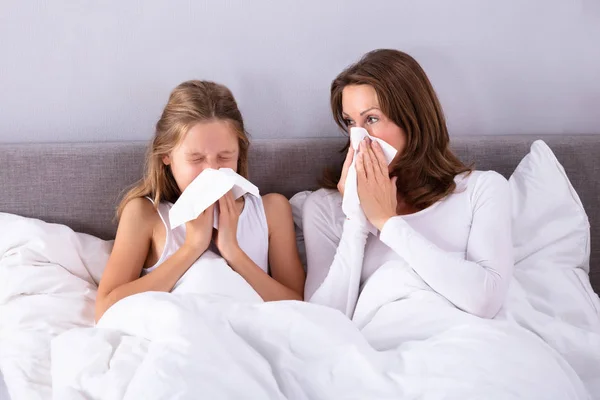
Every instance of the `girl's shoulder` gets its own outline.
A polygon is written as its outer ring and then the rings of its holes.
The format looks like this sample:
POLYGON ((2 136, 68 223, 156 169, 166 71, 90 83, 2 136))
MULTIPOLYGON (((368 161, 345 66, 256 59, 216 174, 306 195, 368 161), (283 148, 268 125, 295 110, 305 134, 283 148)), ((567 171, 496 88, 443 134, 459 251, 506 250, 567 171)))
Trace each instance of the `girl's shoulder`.
POLYGON ((132 198, 124 207, 119 221, 119 225, 125 224, 133 226, 139 229, 140 233, 144 233, 146 232, 151 235, 157 223, 162 222, 153 203, 148 198, 142 197, 132 198))
POLYGON ((288 199, 283 195, 276 193, 270 193, 263 196, 262 197, 263 206, 268 229, 270 235, 274 232, 279 231, 282 229, 287 229, 285 226, 293 228, 293 223, 292 208, 288 199))
POLYGON ((291 206, 289 200, 284 196, 278 193, 269 193, 261 197, 263 205, 267 219, 274 217, 276 218, 281 215, 291 214, 291 206))

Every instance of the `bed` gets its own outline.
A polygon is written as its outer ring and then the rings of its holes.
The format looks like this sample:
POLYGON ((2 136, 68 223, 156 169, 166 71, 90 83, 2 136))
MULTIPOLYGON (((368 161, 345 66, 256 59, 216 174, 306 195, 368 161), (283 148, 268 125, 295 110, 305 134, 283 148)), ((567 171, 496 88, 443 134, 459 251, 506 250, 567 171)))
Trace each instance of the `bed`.
MULTIPOLYGON (((141 177, 146 142, 98 142, 94 143, 48 143, 0 144, 0 212, 5 216, 0 221, 0 240, 10 241, 21 235, 21 245, 38 233, 45 238, 42 247, 28 248, 28 257, 46 251, 51 255, 61 238, 70 242, 76 249, 68 254, 56 254, 57 261, 44 254, 44 262, 51 262, 54 269, 65 274, 65 279, 56 284, 65 290, 72 283, 65 283, 73 274, 84 284, 72 293, 81 293, 81 304, 69 311, 78 314, 79 319, 70 320, 68 315, 55 316, 65 322, 60 327, 31 322, 36 315, 26 322, 15 304, 27 297, 38 299, 41 310, 48 294, 70 306, 75 300, 68 296, 46 290, 42 287, 16 291, 15 286, 34 276, 41 262, 37 260, 27 274, 20 276, 14 274, 17 269, 13 263, 3 270, 0 262, 0 346, 0 369, 14 398, 51 398, 51 383, 60 382, 64 390, 61 398, 96 398, 93 393, 103 393, 102 398, 160 398, 159 390, 172 390, 171 386, 154 387, 150 393, 138 376, 148 361, 148 354, 159 354, 153 344, 172 336, 173 332, 155 331, 143 338, 127 342, 123 337, 134 337, 139 325, 132 324, 117 337, 109 325, 102 335, 91 338, 90 308, 94 299, 94 288, 99 278, 116 229, 114 218, 115 207, 124 190, 141 177), (94 342, 99 346, 114 343, 109 353, 114 355, 117 348, 132 356, 122 363, 125 372, 115 378, 118 368, 87 375, 85 382, 81 376, 74 377, 73 364, 90 362, 85 359, 74 360, 66 358, 50 364, 50 355, 60 350, 61 346, 73 346, 73 351, 89 349, 94 342), (27 326, 41 335, 44 329, 50 330, 37 339, 40 347, 34 349, 39 355, 26 362, 22 361, 16 349, 22 346, 19 351, 25 351, 31 343, 20 340, 14 326, 27 326), (106 382, 121 382, 120 390, 106 393, 106 382), (30 372, 18 368, 34 368, 39 377, 32 377, 30 372), (63 258, 80 266, 70 270, 63 258), (68 330, 81 331, 79 336, 64 334, 68 330), (52 349, 49 343, 53 339, 52 349)), ((577 302, 556 312, 549 308, 552 304, 547 301, 536 303, 529 290, 536 290, 536 274, 523 278, 529 286, 520 295, 529 299, 533 311, 540 313, 549 321, 576 322, 570 325, 577 328, 561 337, 551 337, 552 333, 537 328, 527 314, 507 314, 503 324, 514 323, 546 342, 542 345, 553 347, 553 352, 563 355, 557 363, 557 368, 566 368, 583 385, 565 383, 575 398, 600 398, 600 313, 597 294, 600 290, 600 247, 596 244, 600 239, 600 135, 528 135, 484 136, 473 135, 452 138, 452 147, 464 162, 474 162, 477 169, 494 169, 510 179, 518 166, 540 140, 550 148, 572 185, 569 189, 582 204, 587 218, 581 221, 583 239, 578 238, 584 259, 576 265, 578 276, 576 284, 586 288, 586 315, 581 317, 577 302), (567 336, 575 341, 580 337, 587 341, 575 354, 562 354, 561 341, 567 336)), ((277 367, 285 370, 263 379, 231 366, 231 377, 244 389, 236 393, 225 380, 203 393, 211 398, 248 398, 248 393, 260 393, 263 398, 324 398, 352 393, 361 398, 359 393, 369 396, 377 393, 384 399, 392 393, 408 395, 422 392, 425 384, 437 384, 444 388, 444 377, 431 375, 428 381, 414 380, 413 385, 399 387, 397 382, 390 383, 374 372, 388 368, 376 363, 389 363, 388 359, 382 361, 365 346, 364 339, 344 330, 345 323, 330 311, 308 309, 303 305, 286 305, 286 313, 267 305, 260 305, 267 310, 257 312, 258 306, 250 301, 248 313, 255 312, 258 319, 268 316, 286 318, 290 313, 302 320, 313 314, 325 325, 337 321, 328 335, 337 338, 348 346, 337 348, 332 342, 315 342, 332 351, 326 362, 312 353, 304 356, 302 366, 295 365, 301 361, 279 353, 272 360, 262 354, 255 371, 271 371, 277 367), (357 371, 343 372, 337 380, 332 378, 332 370, 339 371, 349 362, 365 363, 358 379, 357 371), (292 373, 292 363, 300 371, 304 368, 313 368, 315 372, 302 378, 292 373), (359 382, 367 376, 378 375, 361 386, 351 387, 351 382, 359 382), (231 397, 221 397, 228 392, 231 397)), ((322 138, 253 140, 250 151, 250 180, 260 188, 261 193, 278 192, 290 197, 316 189, 318 178, 325 167, 341 162, 343 155, 339 152, 345 140, 340 138, 322 138)), ((543 287, 537 280, 538 294, 552 292, 563 295, 553 300, 568 303, 570 294, 562 289, 561 283, 555 279, 543 287)), ((187 342, 188 355, 198 351, 198 357, 214 357, 229 366, 218 354, 205 355, 201 349, 187 342)), ((228 308, 226 312, 236 316, 227 322, 229 327, 239 323, 238 329, 246 328, 238 311, 228 308)), ((180 327, 182 315, 165 311, 173 325, 180 327)), ((265 350, 266 343, 253 342, 252 351, 276 352, 280 350, 265 350)), ((3 259, 15 248, 14 244, 3 247, 0 242, 0 250, 4 250, 3 259)), ((246 344, 258 338, 248 327, 246 344)), ((417 336, 406 338, 405 343, 418 343, 417 336)), ((197 374, 207 374, 219 382, 210 371, 198 370, 197 374)), ((120 365, 115 360, 109 358, 99 362, 120 365)), ((439 398, 433 388, 426 392, 433 398, 439 398)), ((404 372, 419 375, 419 368, 404 372)), ((180 398, 187 398, 185 389, 181 389, 180 398)), ((489 326, 481 326, 483 338, 489 326)), ((240 352, 250 351, 246 347, 235 348, 240 352)), ((538 235, 537 231, 529 231, 532 238, 538 235)), ((2 386, 0 382, 0 398, 4 399, 2 386)), ((137 306, 132 303, 127 305, 132 311, 137 306)), ((282 339, 274 338, 270 344, 275 344, 282 339)), ((504 391, 498 398, 509 398, 504 391)), ((539 207, 544 207, 545 201, 542 197, 539 207)), ((540 325, 549 326, 547 322, 540 320, 540 325)), ((449 328, 444 326, 444 333, 449 334, 449 328)), ((112 321, 116 324, 119 318, 115 316, 112 321)), ((430 353, 416 353, 424 357, 430 353)), ((532 363, 529 367, 542 368, 532 363)), ((294 210, 301 212, 301 205, 294 210)), ((309 332, 316 335, 323 331, 309 332)), ((496 383, 488 383, 492 389, 496 383)), ((496 398, 488 392, 488 398, 496 398)), ((482 366, 478 373, 486 370, 482 366)))

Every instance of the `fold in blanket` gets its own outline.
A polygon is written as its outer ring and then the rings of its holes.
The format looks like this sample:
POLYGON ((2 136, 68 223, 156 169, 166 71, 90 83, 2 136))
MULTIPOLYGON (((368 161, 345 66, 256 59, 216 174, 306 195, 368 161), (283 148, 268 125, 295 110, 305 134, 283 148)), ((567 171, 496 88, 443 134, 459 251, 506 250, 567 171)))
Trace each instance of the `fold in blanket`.
MULTIPOLYGON (((57 225, 0 213, 0 224, 11 228, 0 233, 0 368, 12 399, 54 398, 59 399, 230 399, 394 399, 401 398, 580 399, 599 398, 600 333, 574 321, 580 317, 572 315, 571 321, 553 318, 532 307, 517 281, 511 287, 507 307, 497 320, 485 320, 459 311, 431 289, 403 262, 386 263, 364 284, 353 322, 336 310, 313 304, 291 301, 264 303, 252 288, 221 259, 208 252, 182 277, 173 293, 149 292, 131 296, 113 305, 94 328, 93 315, 96 285, 110 252, 111 244, 57 225)), ((527 278, 543 283, 549 271, 530 272, 527 278)))
POLYGON ((511 323, 482 319, 460 311, 427 287, 408 266, 393 262, 383 266, 367 283, 357 306, 357 317, 354 322, 332 309, 308 303, 291 301, 263 303, 246 283, 217 257, 209 256, 196 263, 172 293, 144 293, 126 298, 109 309, 95 328, 70 330, 52 342, 52 376, 55 399, 123 399, 196 398, 227 399, 332 399, 345 398, 380 399, 445 397, 456 398, 516 399, 589 398, 584 386, 568 363, 535 335, 511 323))

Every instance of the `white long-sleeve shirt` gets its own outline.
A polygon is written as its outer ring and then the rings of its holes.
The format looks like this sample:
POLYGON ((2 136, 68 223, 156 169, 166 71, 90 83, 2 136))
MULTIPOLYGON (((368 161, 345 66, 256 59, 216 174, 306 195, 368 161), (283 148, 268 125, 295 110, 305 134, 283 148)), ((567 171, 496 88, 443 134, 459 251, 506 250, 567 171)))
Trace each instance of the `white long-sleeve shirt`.
POLYGON ((407 262, 433 290, 446 298, 458 308, 475 315, 488 318, 494 317, 504 302, 514 263, 511 227, 511 199, 507 180, 494 171, 475 171, 468 175, 462 174, 456 177, 457 188, 455 192, 426 209, 413 214, 394 217, 387 221, 378 237, 368 233, 366 224, 346 219, 341 208, 342 196, 336 191, 322 189, 313 193, 306 199, 303 210, 303 229, 307 259, 307 279, 305 287, 305 297, 308 301, 333 307, 352 317, 362 284, 386 261, 402 259, 407 262))

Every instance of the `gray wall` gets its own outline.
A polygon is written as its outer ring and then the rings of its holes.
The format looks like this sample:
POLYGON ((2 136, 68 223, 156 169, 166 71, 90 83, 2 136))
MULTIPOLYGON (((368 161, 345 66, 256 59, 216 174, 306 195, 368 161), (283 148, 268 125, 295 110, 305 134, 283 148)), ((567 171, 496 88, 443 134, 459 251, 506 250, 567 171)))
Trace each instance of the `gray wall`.
POLYGON ((315 0, 193 1, 139 1, 0 0, 0 142, 129 140, 149 138, 170 90, 179 82, 192 78, 211 79, 227 84, 236 95, 252 136, 262 138, 338 135, 328 109, 328 87, 335 74, 366 51, 388 46, 408 51, 421 62, 437 89, 447 114, 452 135, 508 133, 600 133, 600 0, 507 0, 497 1, 463 0, 395 1, 315 0))

